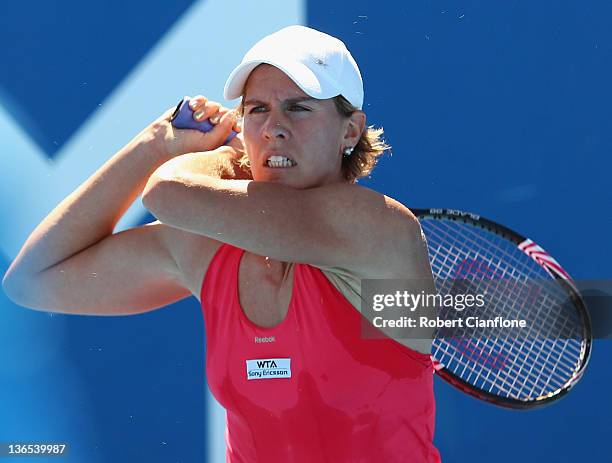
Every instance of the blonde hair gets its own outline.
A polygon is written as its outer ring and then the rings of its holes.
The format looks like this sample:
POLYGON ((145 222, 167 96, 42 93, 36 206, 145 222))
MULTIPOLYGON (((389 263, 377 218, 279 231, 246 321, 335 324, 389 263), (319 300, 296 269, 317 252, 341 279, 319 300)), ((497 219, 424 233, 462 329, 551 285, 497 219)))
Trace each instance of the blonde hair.
MULTIPOLYGON (((386 144, 382 138, 383 132, 382 128, 374 128, 374 126, 368 126, 362 133, 359 141, 354 147, 350 156, 343 156, 342 163, 342 171, 344 179, 351 183, 370 174, 377 163, 379 158, 390 146, 386 144)), ((349 118, 357 109, 346 100, 341 94, 333 98, 336 108, 342 117, 349 118)))
MULTIPOLYGON (((359 141, 353 148, 351 155, 342 157, 342 171, 343 177, 347 182, 352 183, 356 182, 357 180, 370 174, 378 162, 378 158, 382 155, 384 151, 390 148, 382 138, 383 132, 383 128, 374 128, 374 126, 368 126, 362 133, 359 141)), ((341 116, 348 118, 358 109, 349 103, 341 94, 333 98, 336 109, 341 116)), ((246 151, 239 161, 240 168, 246 169, 250 169, 248 157, 246 151)), ((243 116, 244 110, 243 100, 242 99, 236 111, 239 116, 243 116)))

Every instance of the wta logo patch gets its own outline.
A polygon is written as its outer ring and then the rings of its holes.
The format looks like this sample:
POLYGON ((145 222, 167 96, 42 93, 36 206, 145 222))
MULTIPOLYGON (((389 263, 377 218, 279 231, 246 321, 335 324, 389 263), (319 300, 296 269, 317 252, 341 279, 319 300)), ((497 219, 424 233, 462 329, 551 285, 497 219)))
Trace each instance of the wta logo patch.
POLYGON ((246 360, 246 371, 248 380, 271 379, 286 378, 290 378, 291 376, 290 358, 276 358, 272 359, 260 359, 246 360))

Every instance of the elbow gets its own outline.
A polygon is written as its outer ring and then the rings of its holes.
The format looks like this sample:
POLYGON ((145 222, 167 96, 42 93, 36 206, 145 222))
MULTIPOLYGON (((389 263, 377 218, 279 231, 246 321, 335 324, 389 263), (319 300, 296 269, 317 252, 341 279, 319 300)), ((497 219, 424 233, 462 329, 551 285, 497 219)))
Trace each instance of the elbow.
POLYGON ((9 271, 4 276, 2 282, 2 289, 6 297, 15 304, 20 306, 30 308, 25 304, 27 293, 32 291, 32 286, 30 281, 25 278, 13 274, 9 271))
POLYGON ((166 162, 160 166, 150 175, 142 193, 142 202, 145 207, 150 210, 154 205, 156 197, 160 195, 160 189, 166 184, 172 181, 175 170, 175 162, 172 162, 177 158, 174 158, 166 162))
POLYGON ((142 196, 142 204, 150 211, 155 215, 154 212, 155 206, 157 202, 157 197, 159 196, 161 184, 162 183, 158 177, 153 174, 148 180, 143 191, 142 196))
POLYGON ((2 282, 2 289, 4 293, 9 299, 13 300, 13 298, 12 294, 14 290, 13 289, 13 284, 11 279, 9 279, 9 272, 7 272, 4 276, 2 282))
POLYGON ((142 195, 142 204, 150 213, 162 222, 169 223, 175 216, 172 207, 176 189, 172 180, 168 180, 154 176, 152 176, 147 183, 142 195))

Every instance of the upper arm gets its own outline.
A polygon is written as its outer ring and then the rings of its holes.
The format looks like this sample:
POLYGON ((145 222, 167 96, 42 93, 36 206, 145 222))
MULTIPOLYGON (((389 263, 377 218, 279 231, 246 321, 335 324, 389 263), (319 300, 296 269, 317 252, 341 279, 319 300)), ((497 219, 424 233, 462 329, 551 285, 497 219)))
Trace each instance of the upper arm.
POLYGON ((167 242, 170 227, 158 222, 110 235, 67 259, 31 276, 14 278, 9 296, 18 304, 38 310, 89 315, 126 315, 142 313, 164 306, 191 295, 167 242))
MULTIPOLYGON (((142 201, 156 217, 171 226, 226 242, 256 254, 287 262, 297 262, 320 266, 332 266, 345 268, 362 278, 401 278, 426 269, 418 268, 415 259, 422 250, 420 226, 410 211, 398 202, 372 190, 355 185, 337 184, 308 189, 295 189, 278 183, 215 179, 201 175, 185 173, 175 173, 166 178, 151 179, 142 201)), ((428 264, 427 260, 420 259, 418 265, 428 264)))

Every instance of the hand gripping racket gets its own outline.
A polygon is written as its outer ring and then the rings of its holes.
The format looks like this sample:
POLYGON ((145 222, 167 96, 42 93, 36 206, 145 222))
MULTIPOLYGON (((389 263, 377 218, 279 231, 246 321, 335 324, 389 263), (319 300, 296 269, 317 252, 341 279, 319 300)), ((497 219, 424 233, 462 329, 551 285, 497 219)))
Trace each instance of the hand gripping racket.
POLYGON ((503 226, 475 214, 446 209, 411 209, 420 222, 427 240, 431 264, 438 294, 452 293, 454 284, 460 279, 475 288, 486 281, 500 281, 505 283, 489 296, 490 302, 483 307, 482 317, 492 319, 499 315, 527 318, 536 331, 520 336, 508 336, 508 330, 476 339, 455 330, 450 337, 444 337, 444 330, 438 330, 432 346, 432 360, 437 374, 458 389, 477 398, 503 407, 527 409, 543 406, 561 398, 575 385, 584 373, 591 352, 592 336, 590 318, 585 304, 571 278, 555 259, 534 242, 503 226))
MULTIPOLYGON (((170 119, 173 126, 180 129, 194 129, 203 132, 208 132, 215 126, 207 119, 197 122, 193 117, 193 112, 189 105, 190 98, 186 95, 177 105, 175 110, 170 119)), ((225 141, 224 144, 228 144, 237 134, 233 129, 231 133, 225 141)))

